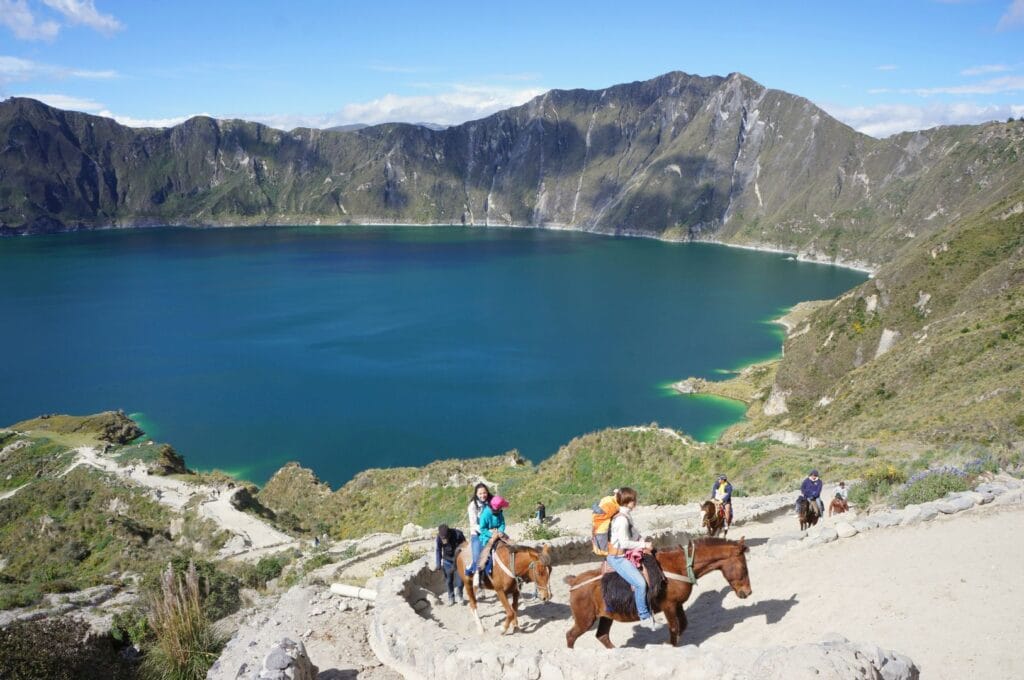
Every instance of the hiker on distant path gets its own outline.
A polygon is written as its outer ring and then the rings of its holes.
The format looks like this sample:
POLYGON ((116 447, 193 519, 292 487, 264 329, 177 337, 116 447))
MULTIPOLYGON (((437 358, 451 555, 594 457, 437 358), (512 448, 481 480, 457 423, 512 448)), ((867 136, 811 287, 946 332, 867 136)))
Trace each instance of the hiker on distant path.
POLYGON ((482 545, 480 541, 479 518, 481 512, 490 502, 492 495, 486 484, 480 482, 475 487, 467 509, 467 513, 469 521, 470 541, 473 559, 466 569, 466 576, 474 575, 474 586, 478 585, 479 577, 475 572, 482 545))
POLYGON ((712 488, 711 499, 720 505, 724 514, 725 526, 726 532, 730 528, 733 516, 732 514, 731 497, 733 489, 725 474, 720 474, 712 488))
POLYGON ((834 493, 834 497, 838 497, 843 499, 844 501, 848 501, 848 489, 845 484, 845 481, 840 481, 837 487, 835 487, 834 493))
POLYGON ((610 566, 632 586, 634 593, 634 598, 641 625, 649 630, 657 630, 657 625, 647 605, 647 584, 645 578, 625 553, 636 549, 648 551, 653 550, 653 544, 648 541, 642 541, 640 533, 634 526, 631 513, 637 506, 637 492, 628 486, 616 490, 615 499, 619 507, 611 522, 607 561, 610 566))
POLYGON ((465 536, 460 530, 452 528, 445 524, 441 524, 438 528, 435 555, 435 569, 442 569, 447 589, 449 606, 455 605, 455 590, 457 589, 460 603, 465 604, 463 581, 456 575, 455 560, 456 549, 465 541, 465 536))
POLYGON ((539 525, 543 524, 546 518, 546 508, 542 501, 538 501, 536 506, 535 513, 536 518, 539 525))
MULTIPOLYGON (((812 469, 807 478, 804 479, 801 485, 801 498, 805 498, 810 502, 814 503, 818 511, 818 517, 824 517, 824 507, 823 502, 820 498, 823 486, 823 482, 818 475, 818 469, 812 469)), ((799 512, 797 505, 795 505, 796 512, 799 512)), ((797 502, 799 504, 799 497, 797 502)))

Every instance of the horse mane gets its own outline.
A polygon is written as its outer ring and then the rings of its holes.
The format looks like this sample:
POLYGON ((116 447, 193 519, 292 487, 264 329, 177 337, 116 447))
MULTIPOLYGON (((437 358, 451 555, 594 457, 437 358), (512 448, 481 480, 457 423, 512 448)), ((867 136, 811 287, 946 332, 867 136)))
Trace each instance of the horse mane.
POLYGON ((523 544, 517 544, 505 543, 506 547, 514 553, 527 553, 537 558, 543 566, 548 567, 552 566, 550 553, 546 553, 541 549, 523 544))

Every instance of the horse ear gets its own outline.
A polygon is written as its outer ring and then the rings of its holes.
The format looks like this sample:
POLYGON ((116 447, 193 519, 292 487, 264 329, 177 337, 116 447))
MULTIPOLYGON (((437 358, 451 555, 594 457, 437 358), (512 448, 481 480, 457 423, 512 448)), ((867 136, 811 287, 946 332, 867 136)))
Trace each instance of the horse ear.
POLYGON ((745 545, 745 536, 741 536, 737 543, 741 553, 749 551, 749 547, 745 545))

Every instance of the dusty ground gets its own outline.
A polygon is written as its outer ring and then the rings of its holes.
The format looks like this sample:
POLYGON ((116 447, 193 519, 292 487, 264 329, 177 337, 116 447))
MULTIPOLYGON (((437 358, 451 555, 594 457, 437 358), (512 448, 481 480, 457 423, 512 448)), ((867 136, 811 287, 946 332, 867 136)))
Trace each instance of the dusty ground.
MULTIPOLYGON (((769 537, 797 530, 795 517, 784 511, 763 522, 736 527, 730 539, 744 535, 752 548, 748 561, 754 595, 743 601, 733 595, 719 572, 700 580, 686 608, 690 623, 682 644, 725 646, 793 645, 822 639, 835 632, 852 640, 873 642, 909 655, 920 667, 923 678, 1024 677, 1024 659, 1018 651, 1024 636, 1024 586, 1020 583, 1024 557, 1024 506, 978 506, 971 510, 915 526, 873 530, 850 538, 772 558, 765 547, 769 537)), ((564 633, 571 626, 564 575, 589 569, 590 565, 555 567, 554 600, 544 604, 525 598, 519 619, 527 631, 506 638, 510 644, 554 649, 564 646, 564 633)), ((422 614, 463 635, 475 637, 475 626, 466 607, 433 606, 422 614)), ((610 637, 619 645, 634 646, 665 643, 667 628, 651 633, 631 625, 614 623, 610 637)), ((504 614, 492 593, 481 604, 480 611, 488 635, 497 635, 504 614)), ((591 632, 576 642, 580 651, 601 648, 591 632)))
POLYGON ((401 676, 383 665, 374 655, 367 642, 367 626, 368 616, 366 603, 333 596, 325 586, 299 586, 289 590, 270 608, 259 607, 243 613, 239 629, 207 676, 209 680, 234 680, 238 677, 251 677, 259 672, 264 657, 273 645, 285 637, 303 642, 310 658, 319 668, 319 680, 339 680, 355 678, 362 680, 398 680, 401 676), (342 611, 341 606, 353 608, 342 611))

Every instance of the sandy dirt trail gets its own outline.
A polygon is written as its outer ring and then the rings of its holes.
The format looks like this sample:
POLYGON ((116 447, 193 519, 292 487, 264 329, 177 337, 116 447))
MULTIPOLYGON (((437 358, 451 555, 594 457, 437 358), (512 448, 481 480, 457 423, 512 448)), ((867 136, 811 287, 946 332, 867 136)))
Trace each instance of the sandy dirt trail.
MULTIPOLYGON (((1024 505, 985 506, 913 526, 876 529, 845 539, 772 558, 767 549, 768 538, 797 530, 796 518, 785 510, 766 520, 735 527, 729 538, 747 537, 753 595, 744 601, 734 596, 719 572, 701 578, 686 607, 689 624, 681 643, 721 647, 795 645, 839 635, 855 641, 871 642, 909 655, 920 667, 923 678, 1024 677, 1024 658, 1019 649, 1024 637, 1024 585, 1021 580, 1024 551, 1024 505)), ((540 603, 526 597, 519 616, 527 632, 504 638, 511 644, 551 649, 563 648, 571 619, 563 577, 597 565, 558 565, 555 570, 553 602, 540 603)), ((467 637, 476 635, 472 618, 464 606, 433 606, 425 615, 467 637)), ((652 633, 635 626, 615 623, 611 632, 612 641, 623 647, 666 643, 667 627, 652 633)), ((493 594, 486 595, 479 609, 488 635, 496 636, 504 615, 493 594)), ((591 630, 575 644, 580 653, 601 648, 591 630)), ((825 519, 826 526, 840 519, 825 519)))

